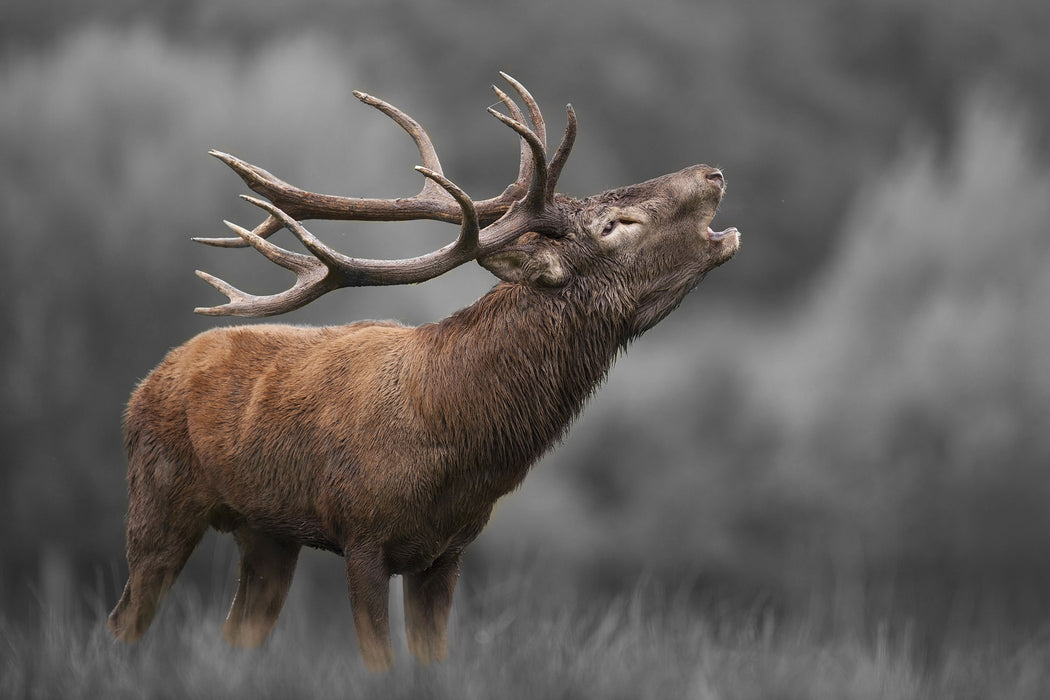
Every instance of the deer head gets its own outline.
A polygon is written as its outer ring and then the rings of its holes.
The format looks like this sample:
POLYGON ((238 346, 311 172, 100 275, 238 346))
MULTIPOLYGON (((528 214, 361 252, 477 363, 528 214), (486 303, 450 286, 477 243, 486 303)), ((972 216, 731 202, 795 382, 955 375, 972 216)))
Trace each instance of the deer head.
POLYGON ((342 287, 415 283, 433 278, 473 259, 505 282, 568 292, 582 285, 613 302, 627 316, 626 331, 630 337, 645 331, 673 310, 707 272, 730 258, 739 247, 740 237, 735 227, 715 232, 710 225, 726 188, 721 170, 701 164, 648 181, 580 199, 555 194, 556 183, 576 138, 577 120, 571 105, 567 108, 567 127, 553 158, 548 164, 545 123, 536 101, 520 83, 501 73, 526 104, 531 128, 516 103, 498 87, 493 89, 512 116, 507 116, 490 107, 488 111, 521 137, 519 178, 497 197, 476 203, 444 175, 429 137, 414 119, 386 102, 357 91, 357 98, 387 114, 414 139, 424 164, 416 168, 425 178, 423 189, 411 198, 383 200, 331 196, 301 190, 238 158, 215 150, 211 153, 231 167, 252 190, 270 200, 244 197, 270 214, 253 232, 226 221, 239 238, 194 239, 221 248, 251 245, 270 260, 296 273, 297 281, 291 289, 269 296, 249 295, 202 271, 197 274, 230 298, 228 304, 195 310, 208 315, 270 316, 298 308, 330 291, 342 287), (312 218, 347 220, 439 220, 462 225, 456 242, 417 258, 387 261, 350 258, 333 250, 312 235, 299 221, 312 218), (313 256, 283 250, 266 239, 284 226, 301 241, 313 256))

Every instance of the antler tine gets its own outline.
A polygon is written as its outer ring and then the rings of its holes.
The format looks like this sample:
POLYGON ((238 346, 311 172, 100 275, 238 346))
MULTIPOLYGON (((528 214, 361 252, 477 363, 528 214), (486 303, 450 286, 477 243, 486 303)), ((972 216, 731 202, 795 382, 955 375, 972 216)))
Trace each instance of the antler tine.
POLYGON ((570 103, 567 107, 567 122, 565 131, 553 158, 548 166, 547 173, 547 196, 548 202, 552 200, 562 170, 571 152, 577 133, 577 119, 574 110, 570 103))
MULTIPOLYGON (((289 229, 304 246, 313 254, 314 258, 330 268, 343 262, 346 258, 323 243, 292 217, 270 202, 241 194, 242 199, 269 212, 271 216, 279 219, 284 227, 289 229)), ((245 234, 239 226, 231 225, 233 229, 266 257, 288 269, 298 272, 303 263, 314 259, 285 250, 258 237, 245 234)), ((307 266, 313 266, 308 262, 307 266)))
POLYGON ((545 122, 538 104, 532 95, 521 83, 505 72, 500 71, 500 75, 510 84, 521 97, 528 109, 530 114, 530 119, 533 125, 535 132, 543 146, 544 153, 546 152, 547 142, 545 122))
POLYGON ((361 101, 381 111, 402 127, 404 131, 410 135, 417 146, 424 166, 433 171, 438 173, 442 171, 437 153, 429 136, 419 123, 405 112, 385 101, 358 90, 354 90, 353 95, 361 101))
POLYGON ((415 169, 427 177, 431 181, 440 186, 454 198, 461 208, 462 218, 460 233, 452 247, 475 255, 479 247, 480 223, 476 206, 466 193, 460 188, 441 174, 423 166, 416 166, 415 169))
MULTIPOLYGON (((192 241, 215 247, 228 248, 239 248, 249 245, 244 237, 230 238, 192 237, 192 241)), ((266 239, 284 226, 281 220, 272 216, 268 216, 265 220, 256 227, 251 233, 261 238, 266 239)))
MULTIPOLYGON (((223 221, 225 225, 236 233, 244 241, 273 262, 296 273, 315 268, 316 259, 308 256, 285 250, 258 235, 254 232, 228 221, 223 221)), ((259 206, 262 201, 242 194, 243 199, 259 206)), ((273 217, 284 227, 284 223, 278 216, 273 217)))
POLYGON ((506 214, 483 230, 481 244, 482 254, 487 254, 500 248, 525 231, 532 230, 553 235, 565 224, 562 215, 553 203, 556 183, 571 151, 577 131, 577 123, 574 111, 570 104, 567 108, 567 123, 565 132, 553 159, 548 166, 546 157, 545 146, 541 136, 524 124, 520 117, 520 110, 511 112, 516 118, 508 117, 490 107, 488 111, 499 120, 516 131, 522 139, 523 146, 528 145, 533 165, 531 183, 527 193, 513 204, 506 214))
POLYGON ((338 285, 326 284, 324 279, 313 281, 301 276, 294 287, 278 294, 258 296, 243 292, 204 271, 196 270, 197 275, 229 298, 231 302, 213 307, 196 307, 193 312, 201 315, 218 316, 263 317, 278 315, 294 309, 301 308, 337 287, 338 285))
MULTIPOLYGON (((519 171, 516 180, 507 187, 498 197, 486 200, 480 204, 493 203, 499 201, 506 202, 507 207, 525 195, 531 182, 534 165, 531 146, 524 140, 519 138, 520 144, 519 171)), ((497 86, 493 85, 492 89, 510 113, 512 118, 524 124, 525 116, 513 99, 497 86)), ((491 218, 496 218, 503 213, 501 211, 491 218)))
MULTIPOLYGON (((486 223, 493 221, 503 214, 516 201, 525 196, 530 191, 534 173, 533 146, 524 138, 521 143, 521 152, 518 178, 497 197, 479 202, 476 205, 486 223)), ((529 111, 529 118, 533 125, 531 131, 539 140, 544 154, 546 154, 546 128, 542 113, 535 99, 521 83, 501 70, 500 75, 511 85, 525 103, 529 111)), ((525 116, 515 102, 504 91, 493 85, 493 89, 502 103, 507 107, 512 119, 521 124, 525 125, 525 116)))
POLYGON ((528 143, 531 150, 533 163, 531 184, 526 196, 530 203, 530 208, 547 200, 546 194, 547 182, 547 164, 545 148, 538 135, 521 122, 505 115, 490 107, 486 110, 499 120, 517 132, 524 141, 528 143))
MULTIPOLYGON (((208 153, 227 165, 254 191, 271 198, 279 197, 282 192, 296 189, 267 171, 221 151, 213 149, 208 153)), ((225 238, 193 237, 192 241, 215 247, 230 248, 238 248, 250 245, 244 237, 225 238)), ((259 237, 266 238, 282 228, 280 220, 274 217, 269 217, 254 229, 253 233, 259 237)))
POLYGON ((241 178, 250 189, 270 199, 280 199, 287 198, 288 193, 297 189, 288 183, 278 178, 262 168, 251 164, 227 153, 212 148, 208 153, 228 166, 241 178))
MULTIPOLYGON (((353 95, 363 102, 381 111, 389 117, 411 136, 417 147, 424 167, 439 174, 443 172, 437 153, 429 136, 419 123, 403 111, 380 99, 363 92, 355 90, 353 95)), ((423 198, 430 197, 443 199, 445 194, 433 180, 426 178, 422 189, 418 196, 423 198)))
MULTIPOLYGON (((306 304, 338 286, 328 280, 328 267, 322 260, 282 249, 254 233, 225 220, 226 225, 238 235, 245 245, 250 245, 276 264, 295 272, 297 281, 291 289, 276 295, 258 296, 246 293, 208 273, 197 269, 196 274, 230 299, 227 304, 211 307, 197 307, 194 312, 203 315, 268 316, 280 314, 291 308, 297 308, 306 304)), ((254 204, 261 204, 262 200, 244 197, 254 204)), ((279 217, 273 215, 273 219, 285 224, 279 217)))

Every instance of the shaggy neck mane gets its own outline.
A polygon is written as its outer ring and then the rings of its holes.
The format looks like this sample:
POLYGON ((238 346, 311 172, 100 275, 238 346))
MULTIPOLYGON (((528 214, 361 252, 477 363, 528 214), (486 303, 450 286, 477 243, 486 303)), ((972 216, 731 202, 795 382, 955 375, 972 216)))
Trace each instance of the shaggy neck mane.
POLYGON ((561 436, 606 375, 627 334, 626 313, 621 309, 600 308, 610 304, 577 285, 555 291, 501 283, 476 303, 439 322, 419 328, 421 337, 428 347, 421 354, 425 376, 417 377, 422 413, 436 440, 445 441, 456 467, 485 472, 496 490, 509 491, 523 478, 529 466, 561 436))

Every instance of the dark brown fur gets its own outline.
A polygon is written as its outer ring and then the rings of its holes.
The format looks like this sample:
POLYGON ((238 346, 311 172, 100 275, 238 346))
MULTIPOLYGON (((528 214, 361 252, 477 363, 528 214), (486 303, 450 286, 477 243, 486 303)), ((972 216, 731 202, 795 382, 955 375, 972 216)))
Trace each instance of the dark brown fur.
POLYGON ((707 227, 722 196, 721 175, 703 165, 677 173, 584 200, 557 198, 569 226, 555 235, 524 234, 514 245, 481 262, 505 280, 474 304, 437 323, 411 328, 388 322, 363 322, 328 329, 265 325, 209 330, 172 351, 132 394, 126 416, 126 444, 129 457, 128 584, 108 624, 117 637, 133 641, 145 632, 163 595, 209 525, 235 534, 242 555, 238 590, 223 632, 231 644, 261 645, 278 616, 302 544, 344 554, 357 634, 365 661, 372 668, 388 668, 393 660, 387 617, 388 577, 403 575, 409 648, 423 663, 445 657, 446 623, 463 550, 484 527, 496 500, 517 486, 540 455, 558 440, 604 377, 621 347, 669 313, 709 270, 731 257, 740 242, 735 232, 719 238, 707 227), (608 221, 621 222, 603 236, 608 221))

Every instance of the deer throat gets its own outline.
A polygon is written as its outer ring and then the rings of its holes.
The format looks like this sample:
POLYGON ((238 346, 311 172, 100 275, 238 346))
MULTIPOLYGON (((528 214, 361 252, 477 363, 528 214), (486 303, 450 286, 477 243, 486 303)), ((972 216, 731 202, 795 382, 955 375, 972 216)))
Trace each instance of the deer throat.
POLYGON ((462 466, 505 472, 507 490, 516 486, 527 470, 560 437, 604 379, 625 338, 625 325, 616 314, 596 312, 592 303, 519 285, 500 285, 479 301, 437 324, 421 328, 430 345, 430 371, 435 380, 427 383, 424 419, 437 438, 454 447, 455 458, 462 466), (462 387, 470 387, 465 396, 462 387))

